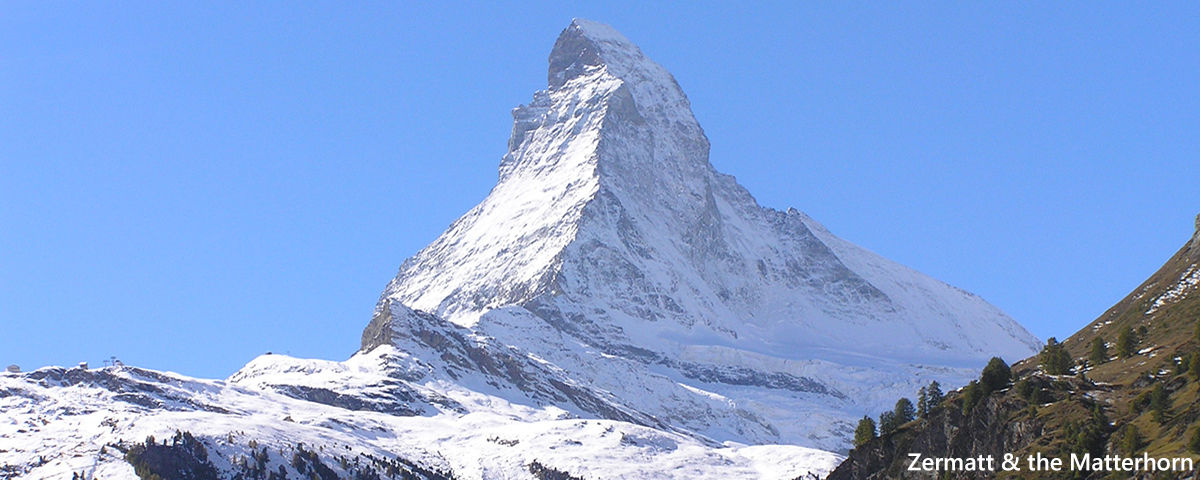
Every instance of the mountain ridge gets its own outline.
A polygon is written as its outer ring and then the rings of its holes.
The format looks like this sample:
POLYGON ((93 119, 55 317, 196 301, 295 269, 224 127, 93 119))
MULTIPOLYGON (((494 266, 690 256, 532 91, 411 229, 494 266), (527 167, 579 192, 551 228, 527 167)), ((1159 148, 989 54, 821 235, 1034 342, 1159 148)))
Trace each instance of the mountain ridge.
MULTIPOLYGON (((501 160, 497 184, 482 202, 453 223, 440 237, 405 262, 380 296, 376 318, 397 303, 520 348, 607 392, 629 391, 620 378, 598 383, 605 358, 620 358, 686 388, 727 398, 740 411, 748 399, 769 413, 764 432, 734 434, 690 421, 681 426, 718 439, 752 443, 784 441, 835 449, 845 444, 852 418, 829 401, 858 410, 884 397, 850 379, 936 376, 949 385, 964 381, 992 355, 1023 356, 1036 351, 1038 341, 1008 316, 980 298, 885 259, 841 239, 797 209, 781 211, 761 206, 733 177, 719 172, 709 163, 709 143, 676 79, 622 35, 607 25, 577 18, 558 38, 548 60, 548 87, 513 111, 514 123, 508 151, 501 160), (823 404, 822 426, 780 429, 792 420, 784 411, 823 404), (563 354, 562 342, 582 344, 588 352, 563 354), (835 431, 832 437, 809 438, 817 428, 835 431)), ((654 417, 670 416, 657 400, 635 396, 624 401, 654 417)))
POLYGON ((225 380, 207 380, 122 366, 59 368, 0 374, 0 472, 7 478, 142 478, 165 477, 296 478, 555 478, 817 478, 840 462, 858 417, 933 380, 955 386, 974 376, 988 355, 1033 350, 1036 340, 1010 317, 981 299, 839 239, 801 211, 764 208, 731 176, 717 172, 708 161, 709 143, 676 79, 608 25, 577 19, 561 34, 548 60, 547 88, 513 111, 513 133, 492 192, 432 243, 405 262, 381 295, 355 354, 343 362, 263 354, 225 380))
MULTIPOLYGON (((499 182, 486 199, 461 218, 428 247, 404 262, 381 296, 380 305, 389 298, 469 327, 485 309, 530 303, 534 312, 545 306, 538 297, 567 297, 594 287, 572 280, 592 274, 625 283, 626 290, 604 301, 631 316, 652 321, 671 316, 684 323, 701 321, 719 335, 735 337, 718 319, 742 316, 731 307, 760 306, 771 299, 756 298, 751 282, 738 277, 775 275, 769 283, 803 283, 840 302, 809 307, 819 309, 849 309, 862 318, 888 312, 889 297, 846 266, 843 259, 866 251, 846 243, 835 256, 825 242, 836 237, 794 208, 784 212, 760 206, 732 177, 717 172, 708 161, 708 143, 675 79, 610 27, 578 19, 560 37, 550 58, 550 89, 536 93, 533 102, 515 109, 510 151, 501 161, 499 182), (634 283, 652 272, 671 278, 658 282, 634 283), (710 305, 680 305, 687 288, 697 291, 689 300, 710 305), (882 303, 884 312, 873 312, 854 303, 882 303), (812 234, 813 228, 825 233, 819 238, 812 234), (615 265, 604 264, 606 254, 615 265), (637 305, 619 305, 630 299, 637 305), (608 39, 597 44, 591 37, 608 39)), ((988 306, 993 321, 1005 324, 1004 334, 1033 350, 1037 341, 996 308, 988 306)), ((963 292, 972 302, 979 298, 963 292)))

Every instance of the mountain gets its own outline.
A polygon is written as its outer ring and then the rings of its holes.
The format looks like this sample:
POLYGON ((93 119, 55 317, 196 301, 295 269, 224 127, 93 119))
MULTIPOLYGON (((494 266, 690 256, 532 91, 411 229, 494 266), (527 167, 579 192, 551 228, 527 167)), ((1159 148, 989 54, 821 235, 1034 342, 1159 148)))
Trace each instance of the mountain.
POLYGON ((841 458, 827 452, 786 445, 720 445, 683 433, 655 429, 619 421, 576 418, 563 410, 515 404, 450 383, 417 384, 407 381, 422 374, 407 354, 385 346, 343 362, 301 359, 269 354, 257 358, 228 380, 205 380, 125 366, 97 368, 48 367, 25 373, 0 373, 0 478, 51 479, 183 480, 317 478, 324 480, 396 479, 417 480, 521 478, 525 479, 620 478, 752 478, 785 479, 827 473, 841 458))
MULTIPOLYGON (((1062 342, 1012 366, 1015 386, 991 394, 964 406, 966 395, 962 391, 948 396, 943 407, 891 434, 857 447, 830 476, 828 480, 929 478, 928 473, 907 473, 910 452, 932 457, 971 458, 1012 453, 1022 458, 1037 453, 1068 462, 1071 455, 1168 458, 1190 458, 1200 467, 1200 353, 1200 215, 1192 238, 1149 279, 1094 321, 1062 342), (1062 365, 1053 366, 1056 350, 1062 365)), ((1134 478, 1134 472, 1083 471, 1009 474, 1015 478, 1134 478)), ((1181 472, 1142 472, 1135 478, 1198 478, 1200 471, 1181 472)), ((960 473, 956 478, 995 478, 1004 476, 988 473, 960 473)))
POLYGON ((609 26, 578 19, 561 34, 550 55, 549 88, 535 94, 532 103, 516 108, 509 151, 501 161, 498 183, 484 201, 454 223, 437 240, 404 263, 383 294, 377 313, 388 300, 433 314, 464 327, 475 327, 487 312, 515 306, 598 348, 629 354, 632 348, 666 345, 710 345, 774 356, 804 358, 811 350, 836 351, 941 365, 959 363, 973 367, 991 355, 1027 355, 1039 343, 1013 320, 975 296, 949 286, 841 240, 800 211, 763 208, 733 177, 716 172, 708 161, 709 143, 674 77, 609 26))
MULTIPOLYGON (((578 382, 615 396, 614 400, 656 422, 697 432, 715 439, 751 443, 791 443, 827 449, 844 449, 854 419, 900 393, 910 394, 933 377, 950 384, 963 384, 993 355, 1019 359, 1035 352, 1039 342, 1008 316, 980 298, 885 259, 837 237, 801 211, 763 208, 733 177, 717 172, 708 161, 709 143, 676 79, 610 26, 576 19, 559 37, 549 58, 548 87, 513 111, 514 125, 508 152, 501 161, 498 182, 487 197, 427 247, 406 261, 380 297, 375 319, 364 334, 363 352, 390 341, 382 326, 398 306, 414 309, 557 366, 578 382)), ((561 406, 610 419, 600 409, 569 401, 561 406)), ((537 401, 547 400, 541 385, 527 389, 537 401)), ((517 386, 525 381, 508 377, 496 381, 517 386)))
POLYGON ((523 478, 815 478, 834 469, 849 443, 854 421, 935 379, 947 385, 963 385, 993 354, 1015 359, 1035 352, 1039 342, 1004 313, 979 298, 841 240, 802 212, 764 208, 731 177, 715 171, 708 160, 709 144, 675 78, 610 26, 576 19, 559 37, 549 57, 548 87, 514 110, 514 128, 496 185, 486 199, 403 265, 380 297, 356 355, 342 362, 263 354, 226 380, 207 380, 119 365, 100 369, 48 367, 26 373, 0 373, 0 475, 4 478, 234 478, 238 479, 523 478))

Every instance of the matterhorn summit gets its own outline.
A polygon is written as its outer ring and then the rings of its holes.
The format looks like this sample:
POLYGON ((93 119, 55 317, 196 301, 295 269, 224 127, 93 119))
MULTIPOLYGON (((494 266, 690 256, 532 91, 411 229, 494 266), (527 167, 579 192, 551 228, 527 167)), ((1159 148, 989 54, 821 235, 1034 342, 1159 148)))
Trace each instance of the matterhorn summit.
MULTIPOLYGON (((885 259, 837 237, 801 211, 764 208, 732 177, 715 171, 709 161, 709 143, 691 111, 689 101, 672 75, 610 26, 577 18, 559 37, 549 58, 548 88, 513 111, 514 125, 507 155, 500 162, 499 181, 485 200, 451 225, 438 239, 406 262, 384 291, 375 316, 399 303, 552 363, 591 388, 613 393, 618 401, 665 423, 723 440, 794 443, 832 449, 845 448, 849 422, 935 378, 958 386, 993 355, 1015 361, 1036 352, 1039 341, 1001 311, 980 298, 885 259), (746 425, 717 425, 710 411, 674 410, 673 398, 716 397, 746 425), (627 378, 605 376, 611 362, 675 383, 676 389, 650 389, 627 378)), ((382 343, 378 336, 364 335, 364 351, 382 343)))
POLYGON ((438 479, 561 478, 816 478, 833 470, 849 446, 856 420, 876 415, 935 379, 950 388, 966 384, 993 355, 1012 361, 1034 354, 1039 342, 1006 314, 981 299, 839 239, 801 211, 763 208, 733 177, 715 171, 709 161, 709 143, 676 79, 612 27, 577 18, 561 33, 550 54, 547 88, 513 111, 513 131, 492 192, 428 246, 406 261, 384 291, 362 336, 361 350, 343 362, 268 354, 258 357, 226 380, 205 380, 122 365, 0 372, 0 477, 7 478, 405 478, 438 479))

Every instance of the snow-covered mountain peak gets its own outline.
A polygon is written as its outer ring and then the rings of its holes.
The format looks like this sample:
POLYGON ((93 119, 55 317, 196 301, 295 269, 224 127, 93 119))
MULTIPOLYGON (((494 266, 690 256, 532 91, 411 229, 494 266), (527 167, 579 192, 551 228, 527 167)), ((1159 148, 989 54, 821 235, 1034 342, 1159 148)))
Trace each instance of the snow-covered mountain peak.
MULTIPOLYGON (((1011 318, 978 297, 890 261, 839 238, 800 211, 763 208, 733 177, 717 172, 709 162, 709 142, 692 113, 686 96, 672 75, 610 26, 578 19, 560 34, 549 58, 549 86, 513 111, 514 125, 497 183, 488 196, 427 247, 405 262, 382 295, 363 342, 364 351, 388 343, 421 358, 453 345, 452 357, 472 359, 519 358, 524 355, 553 364, 569 379, 601 389, 596 398, 650 384, 655 371, 705 393, 681 393, 676 399, 711 393, 739 410, 748 397, 769 406, 731 420, 711 412, 705 427, 667 417, 694 418, 701 402, 670 400, 651 395, 605 411, 638 410, 645 425, 663 421, 722 439, 757 443, 773 439, 839 448, 849 430, 819 433, 788 415, 772 417, 805 402, 895 402, 894 390, 916 386, 893 383, 869 388, 839 379, 909 377, 913 382, 935 370, 947 384, 996 355, 1015 360, 1036 352, 1039 342, 1011 318), (602 373, 608 357, 629 362, 625 379, 602 373), (755 394, 736 400, 740 388, 767 388, 769 401, 755 394), (405 337, 405 327, 428 333, 405 337)), ((528 385, 538 399, 555 398, 557 387, 528 385)), ((859 412, 842 407, 824 419, 845 417, 846 426, 859 412)), ((510 374, 485 367, 467 369, 498 379, 510 374)), ((581 411, 600 411, 577 403, 581 411)))
MULTIPOLYGON (((560 35, 549 57, 548 89, 535 93, 533 101, 513 110, 514 124, 509 150, 500 167, 501 184, 513 178, 514 171, 525 169, 544 175, 548 169, 580 176, 611 177, 634 165, 612 165, 614 159, 596 158, 594 150, 604 137, 628 136, 630 125, 661 132, 674 132, 678 135, 661 136, 657 140, 675 144, 670 147, 701 151, 700 155, 645 156, 621 159, 630 162, 652 162, 635 166, 652 168, 651 173, 668 174, 675 172, 696 176, 712 170, 707 161, 708 141, 692 113, 686 96, 674 78, 665 68, 646 57, 639 48, 610 26, 577 18, 560 35), (560 148, 570 144, 570 155, 548 155, 548 148, 560 148)), ((541 175, 539 181, 560 181, 564 179, 541 175)))
POLYGON ((572 79, 603 69, 615 77, 623 79, 636 72, 642 74, 651 73, 657 75, 665 74, 669 79, 669 73, 644 55, 639 48, 615 29, 608 25, 577 17, 567 28, 562 31, 551 51, 549 61, 548 84, 551 89, 561 88, 572 79))
POLYGON ((614 62, 617 58, 625 60, 641 54, 640 50, 616 30, 606 25, 583 19, 575 19, 560 35, 551 52, 549 62, 548 83, 551 88, 561 88, 570 80, 605 67, 612 63, 611 68, 626 72, 630 66, 614 62), (622 55, 615 55, 613 51, 621 51, 622 55))
POLYGON ((1039 341, 986 301, 842 240, 801 211, 764 208, 732 178, 709 164, 709 144, 676 80, 612 27, 578 19, 561 34, 551 54, 549 86, 514 111, 513 132, 493 191, 431 244, 406 261, 382 294, 356 355, 343 362, 264 354, 225 381, 196 379, 122 366, 88 370, 85 366, 0 374, 0 478, 136 478, 155 473, 163 478, 382 478, 382 472, 407 478, 817 478, 841 459, 830 451, 847 449, 857 419, 891 409, 896 400, 935 380, 950 388, 966 383, 993 354, 1012 360, 1035 353, 1039 341), (169 473, 183 460, 194 474, 169 473))
POLYGON ((972 364, 995 354, 1015 359, 1033 352, 1038 342, 1008 317, 979 298, 878 257, 836 237, 798 210, 783 212, 761 207, 733 178, 715 171, 708 160, 709 144, 674 77, 609 26, 579 19, 561 33, 550 57, 550 86, 516 109, 509 151, 501 161, 499 181, 485 200, 457 221, 435 242, 404 263, 381 297, 470 327, 489 310, 515 305, 528 309, 557 327, 598 345, 654 344, 657 351, 676 343, 713 342, 773 355, 816 349, 846 350, 922 362, 972 364))
POLYGON ((559 254, 574 240, 590 209, 605 208, 596 200, 604 197, 640 211, 657 211, 657 217, 678 215, 710 191, 715 172, 708 162, 708 141, 692 113, 686 97, 670 73, 643 55, 639 49, 609 26, 578 18, 560 36, 551 55, 549 88, 535 93, 532 101, 513 110, 514 124, 508 152, 501 161, 499 181, 486 200, 453 224, 448 232, 401 267, 414 282, 393 283, 385 294, 385 298, 420 282, 421 299, 403 293, 400 302, 468 326, 486 309, 525 302, 555 288, 559 254), (442 275, 449 270, 463 274, 451 280, 442 275))

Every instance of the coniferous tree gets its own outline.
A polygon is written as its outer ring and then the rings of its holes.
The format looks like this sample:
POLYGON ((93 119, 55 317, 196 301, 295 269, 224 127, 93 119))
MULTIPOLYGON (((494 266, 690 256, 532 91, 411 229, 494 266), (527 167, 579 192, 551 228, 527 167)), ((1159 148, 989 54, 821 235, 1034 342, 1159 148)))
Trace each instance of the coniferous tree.
POLYGON ((864 444, 877 437, 876 430, 876 425, 873 419, 868 416, 864 416, 859 422, 856 428, 853 444, 856 448, 864 444))
POLYGON ((1033 392, 1036 387, 1028 378, 1025 378, 1016 383, 1015 387, 1016 391, 1020 397, 1028 401, 1031 401, 1033 392))
POLYGON ((1011 371, 1009 367, 1003 360, 998 357, 992 357, 992 358, 982 372, 980 379, 980 385, 983 387, 985 396, 991 392, 998 391, 1008 386, 1011 379, 1011 371))
POLYGON ((1089 357, 1089 360, 1094 367, 1108 362, 1109 358, 1108 348, 1104 339, 1100 337, 1093 338, 1091 345, 1091 349, 1089 357))
POLYGON ((902 397, 895 404, 893 412, 897 426, 903 425, 914 420, 915 418, 915 409, 911 400, 902 397))
POLYGON ((1117 343, 1117 353, 1120 358, 1129 358, 1137 353, 1138 340, 1132 329, 1126 325, 1119 333, 1117 343))
POLYGON ((1080 454, 1088 453, 1094 456, 1099 456, 1103 453, 1106 433, 1111 425, 1099 405, 1095 405, 1092 410, 1092 414, 1089 419, 1079 421, 1069 420, 1064 423, 1062 431, 1067 444, 1066 449, 1070 452, 1080 454))
POLYGON ((1160 382, 1154 388, 1150 396, 1150 407, 1153 413, 1154 420, 1160 424, 1164 422, 1167 413, 1171 405, 1169 394, 1160 382))
POLYGON ((977 381, 972 380, 965 388, 964 386, 962 396, 963 401, 962 410, 964 415, 968 415, 975 406, 982 398, 984 396, 982 390, 977 381))
POLYGON ((920 418, 926 418, 928 411, 928 402, 927 387, 921 387, 918 394, 917 409, 917 416, 920 418))
POLYGON ((1121 439, 1121 448, 1127 455, 1132 456, 1140 450, 1144 445, 1144 440, 1136 426, 1132 424, 1129 424, 1124 427, 1121 439))
POLYGON ((1071 367, 1071 357, 1062 344, 1058 343, 1055 337, 1050 337, 1039 355, 1039 361, 1047 373, 1053 375, 1060 375, 1068 373, 1071 367))
POLYGON ((940 388, 940 384, 936 381, 932 381, 926 389, 927 400, 927 411, 931 412, 939 408, 944 398, 944 394, 940 388))
POLYGON ((894 411, 886 411, 880 414, 879 429, 879 436, 885 436, 894 432, 900 425, 898 422, 894 411))

